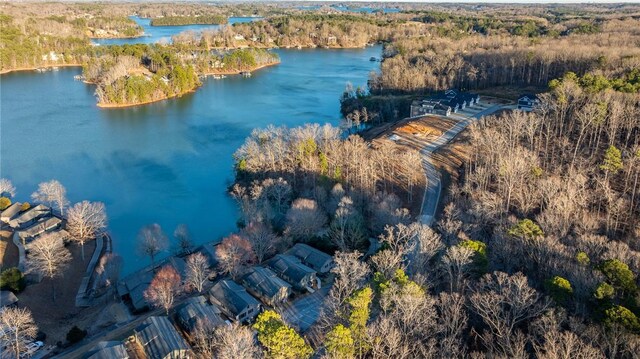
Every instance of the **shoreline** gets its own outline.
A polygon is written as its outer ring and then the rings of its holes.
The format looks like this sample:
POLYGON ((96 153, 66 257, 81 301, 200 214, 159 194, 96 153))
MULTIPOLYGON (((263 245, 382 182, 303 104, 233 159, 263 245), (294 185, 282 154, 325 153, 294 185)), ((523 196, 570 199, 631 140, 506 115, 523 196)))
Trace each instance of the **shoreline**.
MULTIPOLYGON (((195 93, 199 86, 193 89, 186 92, 163 98, 155 100, 151 100, 137 103, 113 104, 103 103, 97 103, 97 107, 105 109, 126 108, 140 106, 158 102, 170 99, 182 97, 184 95, 191 93, 195 93)), ((203 76, 224 75, 236 75, 246 71, 250 72, 259 70, 260 69, 280 64, 280 60, 279 62, 266 64, 252 68, 251 70, 239 70, 220 72, 210 72, 202 74, 203 76)), ((92 84, 89 82, 84 81, 86 84, 92 84)))
POLYGON ((197 89, 197 87, 193 89, 176 95, 170 96, 155 100, 150 100, 142 102, 136 103, 117 104, 113 104, 97 103, 97 107, 107 109, 121 108, 125 108, 145 105, 170 99, 182 97, 184 95, 190 93, 194 93, 197 89))
POLYGON ((34 67, 23 67, 12 69, 1 70, 0 75, 6 74, 14 72, 36 71, 39 69, 43 69, 59 67, 80 67, 84 66, 81 64, 74 63, 72 64, 55 64, 45 65, 34 67))
POLYGON ((221 75, 237 75, 243 72, 251 72, 259 70, 265 68, 278 65, 282 62, 280 61, 277 62, 260 65, 250 69, 244 70, 238 70, 216 71, 212 71, 201 74, 206 77, 206 76, 221 75))

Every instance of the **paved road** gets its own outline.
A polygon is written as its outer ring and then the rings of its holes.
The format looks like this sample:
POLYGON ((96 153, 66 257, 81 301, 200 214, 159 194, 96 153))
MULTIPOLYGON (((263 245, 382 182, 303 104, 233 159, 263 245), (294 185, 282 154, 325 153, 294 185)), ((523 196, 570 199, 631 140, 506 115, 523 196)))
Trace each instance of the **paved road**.
POLYGON ((420 151, 422 156, 422 164, 425 172, 426 180, 426 188, 422 204, 420 219, 422 223, 429 225, 433 224, 437 209, 442 188, 440 172, 435 168, 432 162, 432 156, 433 152, 447 144, 461 132, 470 124, 476 120, 484 116, 495 112, 506 107, 501 105, 493 105, 475 113, 471 113, 466 109, 461 113, 456 114, 453 116, 460 118, 459 122, 444 133, 436 140, 426 146, 420 151), (466 112, 469 115, 465 116, 466 112))

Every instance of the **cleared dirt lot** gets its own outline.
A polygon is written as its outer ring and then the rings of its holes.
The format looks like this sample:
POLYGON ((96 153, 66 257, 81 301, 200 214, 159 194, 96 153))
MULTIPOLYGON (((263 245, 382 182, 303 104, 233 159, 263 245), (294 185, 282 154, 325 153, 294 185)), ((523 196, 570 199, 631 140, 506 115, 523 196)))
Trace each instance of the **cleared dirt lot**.
MULTIPOLYGON (((30 309, 39 329, 47 334, 46 344, 55 344, 59 341, 64 342, 68 331, 74 324, 83 329, 92 325, 103 307, 83 308, 75 307, 75 298, 87 265, 89 261, 89 254, 82 263, 80 247, 76 245, 71 245, 67 248, 71 251, 73 258, 72 263, 67 267, 62 276, 52 280, 45 278, 39 283, 30 285, 22 292, 17 295, 19 299, 19 305, 30 309), (53 301, 52 290, 55 285, 56 297, 53 301)), ((85 246, 85 254, 94 252, 95 241, 89 241, 85 246)))

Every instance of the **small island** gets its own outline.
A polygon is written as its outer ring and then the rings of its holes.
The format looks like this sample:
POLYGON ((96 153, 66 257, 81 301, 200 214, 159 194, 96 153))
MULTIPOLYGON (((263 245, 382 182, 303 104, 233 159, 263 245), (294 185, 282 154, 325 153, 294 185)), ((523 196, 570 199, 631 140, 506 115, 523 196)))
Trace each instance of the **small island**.
POLYGON ((135 46, 112 46, 100 48, 91 60, 83 66, 83 78, 86 83, 95 84, 98 106, 104 108, 117 108, 141 105, 181 96, 194 90, 202 84, 201 77, 208 75, 235 74, 252 71, 280 63, 277 54, 261 49, 248 49, 234 50, 222 53, 195 50, 185 53, 175 46, 151 45, 140 44, 135 46))
POLYGON ((226 16, 220 15, 201 15, 197 16, 169 16, 154 18, 151 21, 150 26, 173 26, 196 25, 218 25, 227 24, 228 20, 226 16))

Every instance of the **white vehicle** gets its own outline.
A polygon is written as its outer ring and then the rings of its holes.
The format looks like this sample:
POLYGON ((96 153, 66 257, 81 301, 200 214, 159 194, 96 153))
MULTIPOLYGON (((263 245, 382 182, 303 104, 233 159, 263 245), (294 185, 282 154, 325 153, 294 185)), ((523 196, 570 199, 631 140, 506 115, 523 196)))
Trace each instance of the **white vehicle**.
POLYGON ((44 346, 44 343, 40 341, 36 341, 27 344, 25 350, 26 348, 26 352, 21 355, 21 358, 26 358, 30 357, 38 350, 44 346))

